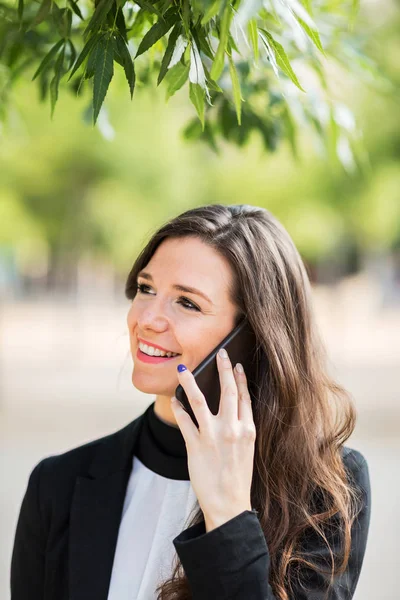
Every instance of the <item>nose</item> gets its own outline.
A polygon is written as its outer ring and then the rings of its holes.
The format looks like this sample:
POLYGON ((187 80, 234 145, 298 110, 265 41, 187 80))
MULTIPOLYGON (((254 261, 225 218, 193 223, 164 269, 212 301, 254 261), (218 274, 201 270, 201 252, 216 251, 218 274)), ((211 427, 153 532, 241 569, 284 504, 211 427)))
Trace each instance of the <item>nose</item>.
POLYGON ((137 318, 137 323, 139 331, 152 330, 159 332, 165 331, 168 327, 168 319, 164 312, 154 304, 153 304, 151 308, 143 309, 139 314, 137 318))

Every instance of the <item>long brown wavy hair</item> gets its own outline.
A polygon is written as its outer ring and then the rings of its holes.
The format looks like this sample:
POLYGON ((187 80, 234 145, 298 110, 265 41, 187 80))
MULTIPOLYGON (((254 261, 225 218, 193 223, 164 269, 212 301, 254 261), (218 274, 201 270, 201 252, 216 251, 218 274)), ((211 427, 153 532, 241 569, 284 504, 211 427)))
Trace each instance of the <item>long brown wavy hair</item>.
MULTIPOLYGON (((341 454, 342 446, 354 430, 356 418, 355 408, 347 392, 327 375, 326 356, 315 326, 309 278, 301 258, 288 233, 279 221, 266 209, 249 205, 227 205, 214 204, 191 209, 171 220, 156 231, 138 257, 126 281, 126 297, 135 298, 137 275, 148 263, 164 239, 194 236, 210 246, 228 260, 234 275, 232 299, 238 308, 238 320, 244 315, 255 332, 258 342, 258 359, 263 366, 252 395, 256 437, 251 499, 252 508, 256 510, 270 553, 270 586, 278 600, 289 600, 294 578, 301 578, 302 567, 329 574, 331 585, 335 575, 343 573, 349 561, 352 524, 360 509, 360 495, 348 481, 341 454), (330 558, 327 570, 318 565, 302 550, 301 541, 308 532, 319 537, 330 558), (341 553, 337 557, 330 547, 326 526, 333 521, 342 541, 341 553)), ((171 577, 157 588, 157 600, 188 600, 192 598, 190 587, 179 558, 176 554, 171 577)), ((198 523, 205 518, 200 508, 187 526, 198 523)))

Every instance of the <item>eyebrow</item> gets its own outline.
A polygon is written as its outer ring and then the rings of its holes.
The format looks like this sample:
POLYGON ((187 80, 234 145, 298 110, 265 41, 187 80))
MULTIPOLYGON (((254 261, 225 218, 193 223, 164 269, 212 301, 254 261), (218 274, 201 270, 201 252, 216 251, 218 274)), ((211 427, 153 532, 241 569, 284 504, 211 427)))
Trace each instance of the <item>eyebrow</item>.
MULTIPOLYGON (((195 288, 189 286, 185 286, 180 284, 176 284, 171 287, 176 290, 201 296, 203 298, 211 304, 213 304, 209 297, 199 290, 195 288)), ((151 281, 153 281, 153 278, 151 274, 147 272, 143 271, 142 271, 138 273, 138 277, 142 277, 144 279, 151 281)))

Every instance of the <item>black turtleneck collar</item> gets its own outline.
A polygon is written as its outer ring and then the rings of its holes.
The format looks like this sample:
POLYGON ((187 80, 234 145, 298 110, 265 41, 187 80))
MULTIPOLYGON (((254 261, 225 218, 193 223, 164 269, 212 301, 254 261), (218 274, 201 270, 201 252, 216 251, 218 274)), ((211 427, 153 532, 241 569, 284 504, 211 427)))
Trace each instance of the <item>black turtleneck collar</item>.
POLYGON ((144 465, 154 472, 164 477, 176 480, 189 480, 186 445, 182 434, 179 428, 167 423, 155 414, 154 409, 155 401, 146 410, 143 415, 143 424, 135 449, 135 454, 144 465))

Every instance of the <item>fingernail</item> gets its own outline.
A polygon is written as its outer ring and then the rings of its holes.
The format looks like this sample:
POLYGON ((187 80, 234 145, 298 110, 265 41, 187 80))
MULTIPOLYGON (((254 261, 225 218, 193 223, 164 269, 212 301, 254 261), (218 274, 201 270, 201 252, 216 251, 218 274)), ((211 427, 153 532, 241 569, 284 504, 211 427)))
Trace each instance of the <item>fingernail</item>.
POLYGON ((177 398, 174 396, 172 397, 171 398, 171 402, 173 403, 177 402, 177 398))
POLYGON ((237 363, 236 365, 236 369, 238 373, 243 373, 244 371, 243 367, 241 363, 237 363))
POLYGON ((184 372, 183 371, 187 370, 187 368, 184 364, 180 364, 177 366, 177 370, 180 372, 184 372))
POLYGON ((218 353, 220 357, 226 359, 224 358, 228 358, 228 356, 227 351, 223 348, 221 348, 218 353))

